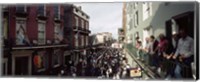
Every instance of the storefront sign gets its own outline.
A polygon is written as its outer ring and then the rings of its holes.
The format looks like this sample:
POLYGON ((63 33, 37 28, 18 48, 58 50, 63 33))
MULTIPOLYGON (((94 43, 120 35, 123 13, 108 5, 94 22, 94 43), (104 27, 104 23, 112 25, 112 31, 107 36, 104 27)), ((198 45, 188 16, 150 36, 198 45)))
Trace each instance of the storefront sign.
POLYGON ((42 67, 42 59, 40 55, 35 55, 34 58, 34 63, 35 67, 40 68, 42 67))

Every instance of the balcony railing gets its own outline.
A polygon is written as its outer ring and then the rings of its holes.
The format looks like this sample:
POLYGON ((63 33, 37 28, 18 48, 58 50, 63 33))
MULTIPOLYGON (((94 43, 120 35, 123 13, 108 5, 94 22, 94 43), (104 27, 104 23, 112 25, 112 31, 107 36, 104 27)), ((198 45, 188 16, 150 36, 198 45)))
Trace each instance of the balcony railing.
MULTIPOLYGON (((146 68, 150 70, 149 72, 148 70, 149 74, 151 72, 151 74, 159 78, 163 76, 163 75, 162 73, 154 72, 152 71, 155 69, 150 68, 152 64, 152 60, 155 60, 153 59, 152 59, 151 55, 146 52, 142 50, 139 51, 138 49, 131 44, 124 44, 125 46, 125 48, 130 54, 132 56, 135 58, 139 56, 140 59, 136 59, 136 61, 146 68)), ((163 59, 162 65, 163 63, 164 65, 161 69, 166 71, 167 69, 168 71, 168 68, 176 66, 176 64, 175 60, 171 59, 172 60, 167 59, 163 59)), ((179 64, 184 68, 190 68, 188 66, 182 63, 183 64, 179 64)), ((187 74, 187 70, 185 69, 183 71, 183 76, 186 76, 187 74)))
POLYGON ((33 40, 28 44, 21 45, 17 45, 17 44, 12 42, 12 40, 8 41, 6 44, 6 46, 10 46, 12 50, 13 49, 31 49, 44 48, 49 48, 62 47, 67 47, 70 45, 67 43, 62 43, 62 42, 58 44, 54 44, 52 41, 48 40, 43 44, 39 44, 37 40, 33 40))

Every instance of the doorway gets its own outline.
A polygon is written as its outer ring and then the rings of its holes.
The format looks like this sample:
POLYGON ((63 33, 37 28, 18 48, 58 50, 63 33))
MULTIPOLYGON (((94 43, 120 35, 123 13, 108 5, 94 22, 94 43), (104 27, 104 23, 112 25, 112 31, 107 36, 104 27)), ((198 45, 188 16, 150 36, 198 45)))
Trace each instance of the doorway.
POLYGON ((1 75, 7 75, 8 71, 8 59, 7 58, 3 58, 3 70, 2 68, 3 74, 1 75))
POLYGON ((173 17, 169 20, 167 20, 165 24, 166 25, 165 29, 166 27, 166 36, 169 41, 173 41, 172 40, 171 36, 172 38, 172 34, 173 32, 171 31, 175 29, 178 33, 179 31, 179 30, 184 28, 185 29, 188 31, 189 32, 187 32, 190 37, 194 38, 194 12, 192 11, 189 12, 186 12, 175 16, 173 17), (172 25, 175 23, 175 26, 172 25))
POLYGON ((28 57, 16 57, 15 60, 15 75, 28 75, 28 57))

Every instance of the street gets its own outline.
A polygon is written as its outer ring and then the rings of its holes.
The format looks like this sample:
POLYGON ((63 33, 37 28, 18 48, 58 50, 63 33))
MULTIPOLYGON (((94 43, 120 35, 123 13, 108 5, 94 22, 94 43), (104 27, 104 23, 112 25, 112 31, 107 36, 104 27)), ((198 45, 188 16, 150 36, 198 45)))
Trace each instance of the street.
POLYGON ((73 65, 69 63, 69 64, 67 67, 68 69, 64 71, 63 70, 59 76, 66 77, 70 77, 83 78, 87 77, 89 78, 114 79, 149 79, 150 77, 146 74, 143 71, 138 64, 139 63, 133 62, 131 66, 128 62, 129 60, 126 58, 130 55, 127 53, 123 52, 123 50, 121 49, 113 48, 109 47, 105 47, 98 51, 97 52, 93 52, 85 57, 86 58, 80 59, 80 60, 77 65, 73 65), (133 71, 135 72, 130 72, 133 71))

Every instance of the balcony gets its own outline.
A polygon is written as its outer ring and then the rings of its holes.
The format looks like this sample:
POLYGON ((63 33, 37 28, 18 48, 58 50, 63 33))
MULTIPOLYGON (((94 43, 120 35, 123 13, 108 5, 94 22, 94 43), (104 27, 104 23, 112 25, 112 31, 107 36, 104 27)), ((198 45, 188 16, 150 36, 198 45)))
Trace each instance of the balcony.
POLYGON ((73 31, 78 32, 79 28, 78 26, 74 26, 73 29, 73 31))
POLYGON ((44 5, 42 5, 38 7, 37 13, 38 15, 37 14, 38 19, 45 20, 47 20, 46 10, 44 5))
POLYGON ((19 17, 27 17, 28 15, 27 11, 27 7, 22 5, 18 6, 16 6, 16 16, 19 17))
POLYGON ((64 43, 54 44, 51 40, 47 40, 44 44, 40 45, 42 44, 39 44, 37 40, 33 40, 30 44, 18 45, 14 44, 16 45, 12 46, 11 50, 12 49, 16 50, 21 49, 40 49, 44 48, 42 49, 47 48, 58 48, 63 47, 67 48, 69 45, 70 44, 64 43))
POLYGON ((86 30, 87 33, 91 33, 91 31, 87 29, 86 30))

